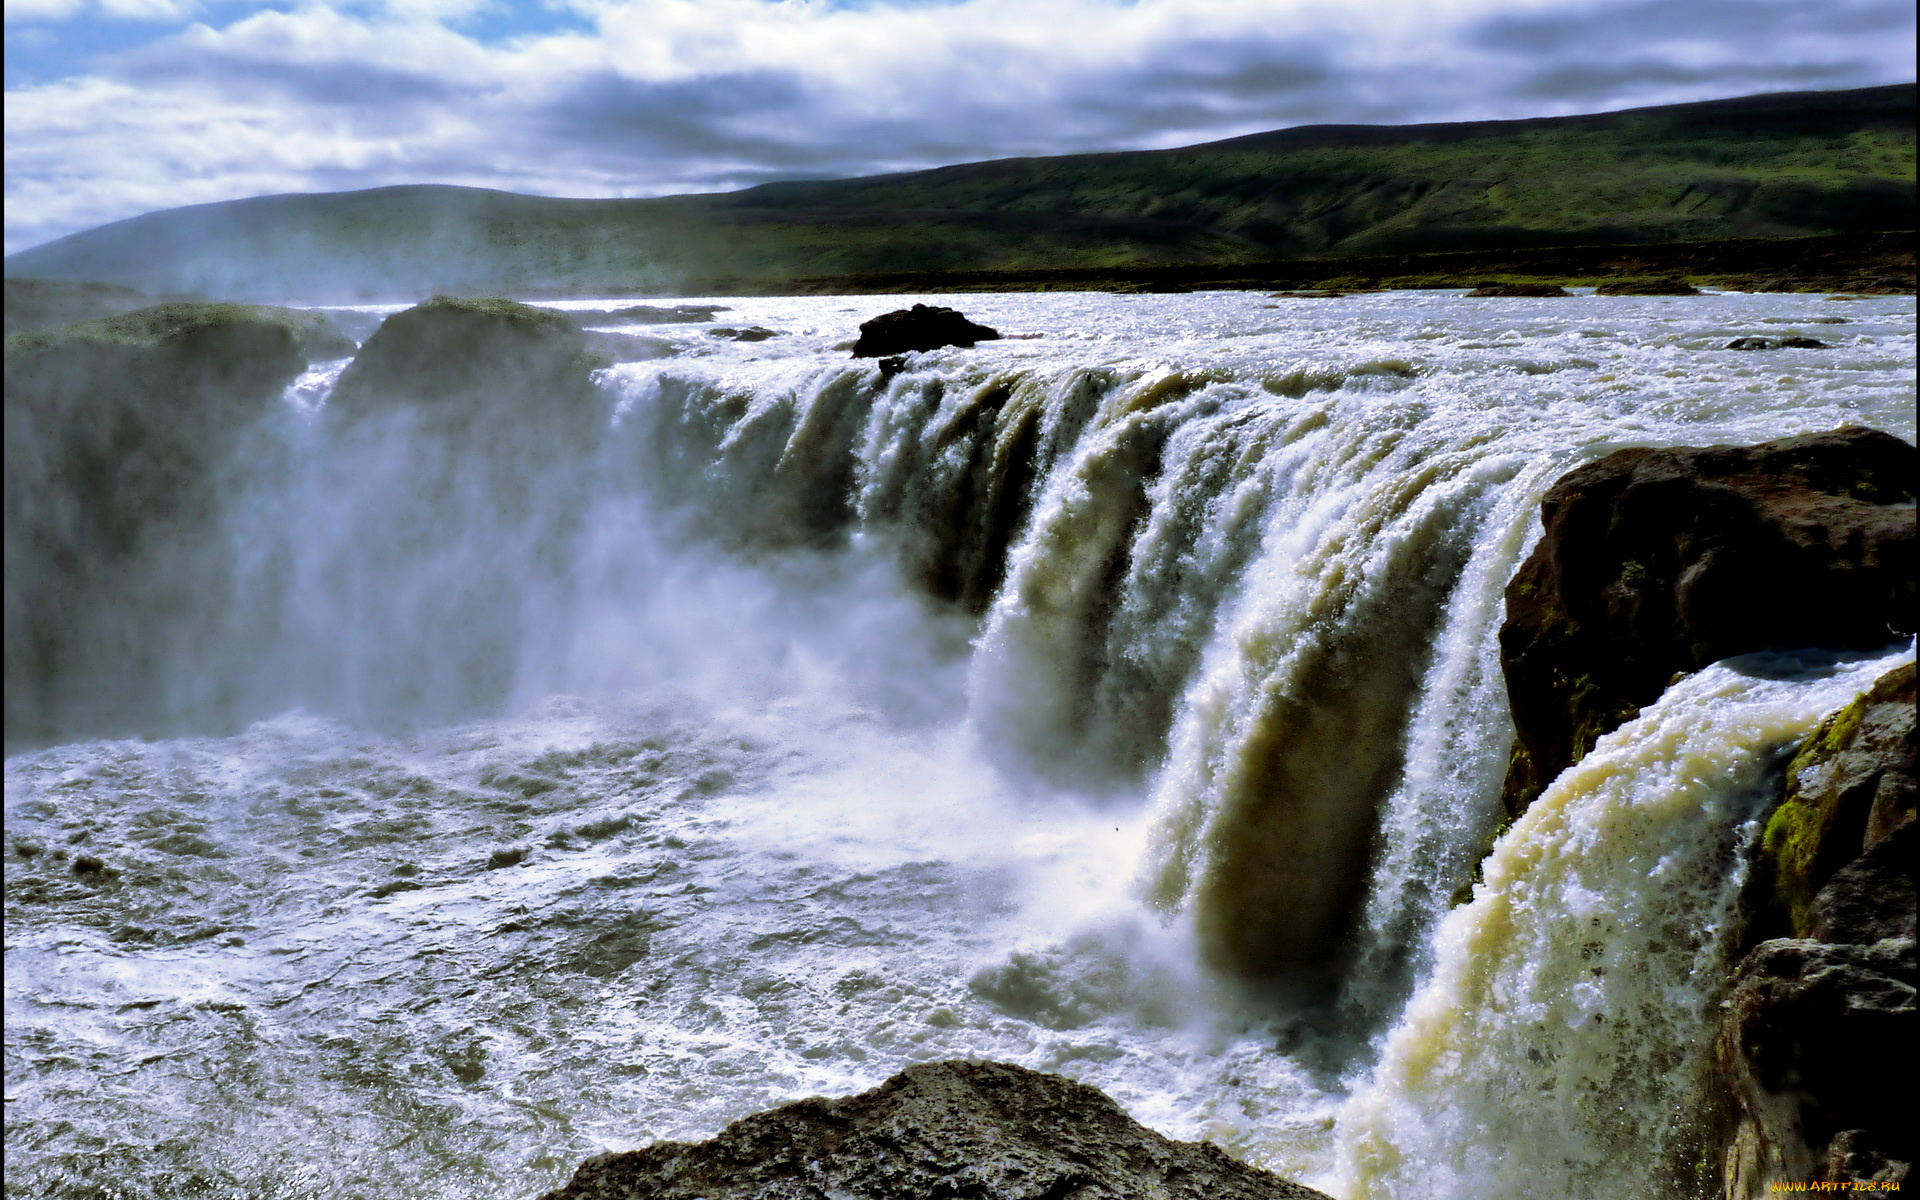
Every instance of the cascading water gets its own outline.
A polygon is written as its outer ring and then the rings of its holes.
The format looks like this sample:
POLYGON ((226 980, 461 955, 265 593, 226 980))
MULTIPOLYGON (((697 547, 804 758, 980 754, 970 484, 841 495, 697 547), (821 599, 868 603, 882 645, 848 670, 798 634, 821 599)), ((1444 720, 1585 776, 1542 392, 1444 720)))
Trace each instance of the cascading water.
MULTIPOLYGON (((330 395, 341 365, 318 366, 231 443, 210 533, 163 529, 129 568, 161 582, 89 600, 85 626, 142 648, 148 667, 122 687, 106 654, 54 689, 71 728, 8 761, 8 1194, 244 1195, 531 1196, 596 1149, 695 1136, 786 1098, 866 1087, 909 1061, 1001 1057, 1087 1079, 1169 1134, 1202 1137, 1341 1196, 1664 1195, 1686 1155, 1684 1120, 1730 900, 1724 868, 1771 754, 1870 680, 1873 664, 1760 681, 1732 666, 1703 671, 1567 776, 1499 842, 1475 902, 1446 915, 1493 828, 1510 733, 1495 644, 1503 587, 1536 531, 1539 496, 1565 470, 1622 445, 1737 443, 1861 422, 1911 437, 1912 300, 1855 301, 1831 351, 1720 352, 1727 337, 1836 316, 1812 296, 1486 301, 1411 295, 1271 305, 1234 295, 972 297, 968 314, 1016 336, 887 370, 828 350, 891 299, 738 301, 734 318, 781 334, 750 346, 655 326, 677 356, 610 368, 569 413, 394 407, 351 414, 330 395), (167 734, 172 741, 72 741, 98 732, 167 734)), ((53 478, 9 496, 9 625, 33 581, 13 578, 17 527, 60 538, 53 478)), ((9 475, 56 431, 9 428, 9 475)))
POLYGON ((1699 1191, 1717 1190, 1718 1165, 1687 1142, 1707 1104, 1707 1061, 1745 874, 1743 850, 1759 832, 1756 816, 1777 784, 1778 751, 1912 654, 1848 663, 1806 651, 1798 656, 1750 655, 1724 661, 1683 680, 1559 777, 1496 844, 1472 902, 1448 915, 1438 932, 1438 965, 1388 1038, 1382 1062, 1343 1114, 1346 1158, 1341 1194, 1353 1197, 1608 1197, 1644 1191, 1650 1176, 1682 1180, 1693 1167, 1699 1191))

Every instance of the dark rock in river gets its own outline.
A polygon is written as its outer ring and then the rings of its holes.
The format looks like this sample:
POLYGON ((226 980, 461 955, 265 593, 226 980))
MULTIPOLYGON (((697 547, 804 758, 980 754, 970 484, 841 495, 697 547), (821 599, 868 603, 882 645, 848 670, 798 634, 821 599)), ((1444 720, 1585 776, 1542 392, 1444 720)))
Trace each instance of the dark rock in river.
POLYGON ((1539 283, 1485 283, 1466 294, 1470 297, 1483 298, 1533 298, 1566 297, 1572 294, 1558 285, 1539 283))
POLYGON ((1603 282, 1596 289, 1595 294, 1603 296, 1690 296, 1703 294, 1699 290, 1677 275, 1651 280, 1619 280, 1603 282))
POLYGON ((1725 345, 1724 349, 1749 351, 1793 348, 1804 349, 1824 349, 1831 348, 1830 344, 1806 336, 1791 336, 1775 338, 1751 336, 1732 339, 1725 345))
POLYGON ((719 327, 708 331, 708 336, 728 340, 743 342, 759 342, 778 336, 778 331, 757 326, 739 327, 719 327))
POLYGON ((185 303, 157 306, 57 329, 16 333, 6 339, 5 713, 9 742, 137 729, 173 682, 163 647, 196 658, 215 653, 220 599, 231 594, 225 538, 215 537, 222 486, 249 431, 277 406, 283 390, 305 367, 310 314, 254 306, 185 303), (151 621, 189 612, 205 616, 159 630, 151 621))
POLYGON ((971 347, 981 340, 998 340, 1001 335, 991 328, 974 323, 954 309, 916 304, 911 309, 889 312, 860 324, 861 334, 852 351, 852 357, 880 357, 915 351, 927 351, 948 346, 971 347))
POLYGON ((847 1098, 802 1100, 735 1122, 714 1139, 696 1144, 664 1142, 638 1151, 587 1159, 567 1186, 541 1200, 952 1200, 1325 1200, 1324 1194, 1240 1163, 1211 1144, 1174 1142, 1136 1123, 1099 1090, 1064 1078, 1006 1064, 951 1061, 912 1066, 871 1091, 847 1098))
POLYGON ((1516 816, 1556 775, 1662 692, 1673 677, 1729 656, 1769 648, 1882 646, 1915 629, 1914 447, 1893 435, 1857 427, 1746 446, 1622 450, 1562 477, 1543 499, 1543 537, 1508 586, 1500 646, 1517 739, 1503 794, 1509 813, 1516 816))

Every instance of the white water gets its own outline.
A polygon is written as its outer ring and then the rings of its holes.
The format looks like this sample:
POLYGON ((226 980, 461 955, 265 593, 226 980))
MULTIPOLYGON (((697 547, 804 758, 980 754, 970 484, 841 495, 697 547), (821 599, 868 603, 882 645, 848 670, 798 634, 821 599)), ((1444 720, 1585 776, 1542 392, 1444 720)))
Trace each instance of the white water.
POLYGON ((1216 296, 970 296, 956 303, 1013 339, 918 357, 892 380, 829 349, 866 317, 913 299, 738 300, 717 322, 782 331, 751 345, 710 338, 701 325, 646 328, 681 352, 606 373, 606 433, 584 452, 391 423, 329 431, 326 370, 310 373, 250 445, 273 470, 236 484, 228 524, 244 612, 215 652, 180 657, 158 709, 190 728, 212 697, 255 724, 233 737, 73 743, 8 760, 7 1194, 86 1195, 81 1179, 114 1180, 129 1195, 533 1196, 595 1150, 698 1136, 780 1100, 865 1088, 909 1062, 960 1055, 1008 1059, 1085 1078, 1170 1135, 1201 1138, 1341 1195, 1662 1195, 1662 1154, 1594 1150, 1669 1128, 1698 1061, 1699 1009, 1713 965, 1730 891, 1714 854, 1588 878, 1524 866, 1550 838, 1593 839, 1645 810, 1736 835, 1753 767, 1871 675, 1751 684, 1708 671, 1567 779, 1500 843, 1481 898, 1433 929, 1491 825, 1509 735, 1494 646, 1502 586, 1530 542, 1540 492, 1569 468, 1623 445, 1743 442, 1860 422, 1912 437, 1913 300, 1774 296, 1485 302, 1432 294, 1302 302, 1216 296), (1672 1017, 1539 1043, 1516 1031, 1559 1003, 1561 920, 1620 913, 1603 1013, 1662 998, 1672 1017), (1810 332, 1833 351, 1721 352, 1722 342, 1748 332, 1810 332), (1598 1095, 1628 1116, 1554 1121, 1529 1086, 1590 1117, 1598 1095), (1661 1069, 1622 1080, 1590 1065, 1623 1049, 1661 1069), (1487 911, 1503 902, 1528 920, 1495 938, 1487 911), (82 852, 119 874, 74 877, 82 852))

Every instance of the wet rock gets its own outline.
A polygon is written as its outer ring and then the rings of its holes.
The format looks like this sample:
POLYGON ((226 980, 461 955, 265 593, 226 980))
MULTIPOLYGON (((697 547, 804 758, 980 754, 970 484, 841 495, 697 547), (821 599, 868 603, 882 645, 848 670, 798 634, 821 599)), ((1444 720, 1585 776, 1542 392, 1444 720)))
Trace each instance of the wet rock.
POLYGON ((1793 348, 1798 349, 1824 349, 1831 348, 1830 344, 1805 336, 1770 337, 1744 336, 1729 341, 1724 348, 1730 350, 1755 351, 1793 348))
POLYGON ((757 342, 767 340, 780 335, 777 331, 757 326, 739 328, 719 327, 708 331, 708 336, 738 342, 757 342))
POLYGON ((1663 278, 1648 280, 1615 280, 1602 283, 1596 288, 1595 294, 1603 296, 1689 296, 1702 294, 1699 290, 1678 276, 1669 276, 1663 278))
POLYGON ((1890 1077, 1888 1062, 1911 1060, 1916 1032, 1913 1000, 1915 915, 1915 669, 1910 663, 1883 676, 1868 692, 1824 721, 1804 743, 1785 772, 1782 800, 1768 815, 1753 861, 1754 908, 1746 943, 1763 940, 1740 966, 1719 1034, 1715 1062, 1734 1115, 1727 1141, 1725 1196, 1756 1199, 1780 1182, 1904 1181, 1912 1158, 1912 1091, 1890 1077))
POLYGON ((1482 284, 1466 294, 1471 298, 1531 298, 1564 297, 1572 295, 1566 289, 1557 285, 1538 283, 1506 283, 1490 282, 1482 284))
POLYGON ((1715 1048, 1717 1070, 1730 1085, 1741 1116, 1726 1155, 1723 1195, 1729 1200, 1754 1200, 1773 1193, 1774 1183, 1905 1181, 1913 1155, 1916 1095, 1903 1074, 1911 1065, 1915 1041, 1915 942, 1910 937, 1854 946, 1784 938, 1765 942, 1744 961, 1737 972, 1715 1048))
POLYGON ((1517 740, 1503 791, 1508 813, 1515 816, 1562 770, 1663 691, 1672 677, 1729 656, 1773 647, 1879 647, 1915 630, 1913 485, 1916 448, 1890 434, 1854 427, 1750 446, 1622 450, 1562 477, 1543 499, 1543 537, 1508 585, 1500 647, 1517 740))
POLYGON ((1006 1064, 951 1061, 912 1066, 871 1091, 847 1098, 803 1100, 743 1119, 702 1144, 663 1142, 639 1151, 598 1156, 584 1162, 568 1185, 541 1200, 814 1200, 828 1195, 838 1200, 1169 1200, 1326 1200, 1323 1194, 1245 1165, 1210 1144, 1173 1142, 1129 1119, 1112 1100, 1088 1085, 1006 1064))
POLYGON ((1784 800, 1769 815, 1756 856, 1757 877, 1768 887, 1771 923, 1762 930, 1829 941, 1872 942, 1884 937, 1915 936, 1915 890, 1911 872, 1916 796, 1915 749, 1915 669, 1909 664, 1882 677, 1870 691, 1826 720, 1807 740, 1788 767, 1784 800))
POLYGON ((889 312, 860 324, 861 334, 852 351, 852 357, 881 357, 916 351, 927 351, 949 346, 968 348, 983 340, 998 340, 1001 335, 991 328, 974 323, 955 309, 916 304, 911 309, 889 312))

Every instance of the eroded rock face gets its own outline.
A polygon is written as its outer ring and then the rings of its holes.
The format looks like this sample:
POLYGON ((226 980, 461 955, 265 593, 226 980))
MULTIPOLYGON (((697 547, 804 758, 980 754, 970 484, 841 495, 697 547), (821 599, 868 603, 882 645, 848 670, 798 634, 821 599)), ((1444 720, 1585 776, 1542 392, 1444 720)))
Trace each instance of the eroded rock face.
POLYGON ((162 641, 189 656, 216 650, 219 606, 231 590, 224 540, 215 536, 225 474, 244 439, 308 362, 303 336, 309 314, 255 306, 170 303, 52 330, 15 333, 6 342, 5 710, 8 741, 146 730, 170 683, 170 664, 155 646, 162 641))
POLYGON ((1882 677, 1867 693, 1823 722, 1806 741, 1786 771, 1783 801, 1770 813, 1754 859, 1755 912, 1749 924, 1747 944, 1765 938, 1738 967, 1716 1045, 1716 1065, 1736 1113, 1726 1153, 1726 1200, 1758 1200, 1775 1183, 1904 1181, 1913 1158, 1914 1092, 1905 1079, 1916 1051, 1915 977, 1915 669, 1910 663, 1882 677))
POLYGON ((1775 1182, 1902 1182, 1909 1176, 1917 1114, 1910 1075, 1915 1045, 1915 942, 1907 937, 1862 945, 1779 938, 1762 944, 1739 967, 1716 1048, 1717 1066, 1732 1087, 1742 1113, 1727 1157, 1724 1194, 1727 1200, 1759 1200, 1775 1182))
POLYGON ((955 309, 916 304, 910 309, 890 312, 862 323, 860 336, 852 351, 852 357, 879 357, 917 351, 927 351, 948 346, 971 347, 982 340, 998 340, 1001 335, 991 328, 974 323, 955 309))
POLYGON ((1173 1142, 1132 1121, 1103 1092, 1064 1078, 1006 1064, 951 1061, 912 1066, 870 1092, 839 1099, 807 1099, 743 1119, 704 1144, 663 1143, 638 1151, 587 1159, 569 1184, 541 1200, 946 1200, 1328 1200, 1323 1194, 1238 1162, 1210 1144, 1173 1142))
POLYGON ((1543 501, 1543 536, 1508 586, 1501 640, 1503 665, 1517 737, 1503 796, 1515 816, 1559 773, 1665 689, 1672 677, 1732 655, 1777 647, 1878 647, 1915 630, 1915 594, 1913 487, 1916 448, 1889 434, 1855 427, 1750 446, 1624 450, 1567 474, 1543 501))

